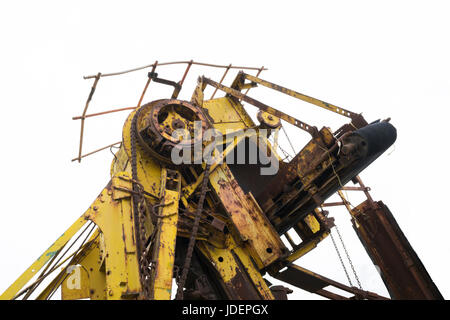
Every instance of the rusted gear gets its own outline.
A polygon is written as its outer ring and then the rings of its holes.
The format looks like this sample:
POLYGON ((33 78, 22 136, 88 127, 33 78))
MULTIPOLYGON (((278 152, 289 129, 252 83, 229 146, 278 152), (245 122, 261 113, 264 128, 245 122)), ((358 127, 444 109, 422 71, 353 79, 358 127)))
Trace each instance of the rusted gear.
MULTIPOLYGON (((184 150, 192 151, 194 146, 202 143, 203 134, 208 126, 205 116, 199 108, 185 101, 174 99, 165 99, 152 102, 143 106, 137 121, 137 137, 141 146, 154 157, 163 162, 169 164, 173 164, 171 157, 171 153, 174 148, 177 148, 181 157, 184 150)), ((191 152, 192 157, 194 152, 191 152)))

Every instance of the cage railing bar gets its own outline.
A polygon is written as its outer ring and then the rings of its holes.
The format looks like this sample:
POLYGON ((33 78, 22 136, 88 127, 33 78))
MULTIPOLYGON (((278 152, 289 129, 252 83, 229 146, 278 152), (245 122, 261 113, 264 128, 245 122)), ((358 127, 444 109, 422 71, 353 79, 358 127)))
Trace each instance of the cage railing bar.
POLYGON ((81 121, 80 140, 78 158, 78 162, 82 161, 81 160, 82 148, 84 131, 84 127, 85 117, 89 104, 92 99, 94 92, 95 94, 96 87, 101 76, 101 73, 99 73, 95 76, 95 80, 91 88, 91 90, 86 102, 85 107, 83 111, 83 113, 81 117, 81 121))
POLYGON ((78 157, 71 160, 72 162, 78 160, 78 161, 82 159, 80 158, 83 158, 98 152, 111 147, 122 142, 123 141, 119 141, 117 142, 104 147, 98 149, 83 155, 78 157))
MULTIPOLYGON (((191 60, 189 61, 181 61, 169 62, 159 63, 158 66, 162 66, 178 64, 198 65, 203 66, 219 68, 228 68, 228 66, 226 65, 220 65, 200 62, 196 62, 196 61, 191 60)), ((144 66, 135 68, 123 71, 110 73, 102 73, 101 72, 100 77, 104 77, 120 75, 149 68, 154 66, 154 64, 144 66)), ((236 66, 232 66, 231 69, 255 70, 260 70, 261 68, 256 67, 236 66)), ((89 76, 85 76, 82 78, 86 79, 89 79, 97 77, 96 75, 90 75, 89 76)), ((265 70, 269 70, 266 68, 262 69, 265 70)))
MULTIPOLYGON (((84 119, 85 118, 93 117, 107 114, 112 113, 129 110, 133 110, 137 108, 138 107, 125 107, 123 108, 113 109, 97 113, 88 114, 84 116, 84 119)), ((76 116, 71 119, 75 120, 79 120, 83 118, 83 117, 83 116, 76 116)))
MULTIPOLYGON (((228 66, 223 74, 223 75, 220 81, 219 80, 219 84, 223 84, 222 83, 231 67, 232 67, 232 65, 230 62, 229 66, 228 66)), ((211 99, 213 99, 215 95, 218 90, 218 88, 215 88, 214 92, 213 93, 210 98, 211 99)))
MULTIPOLYGON (((225 71, 220 82, 221 84, 230 69, 258 70, 256 77, 264 70, 268 70, 263 66, 259 68, 253 67, 227 65, 221 65, 199 62, 191 60, 188 61, 180 61, 159 63, 156 60, 153 64, 141 67, 113 73, 107 73, 103 74, 99 72, 97 75, 85 76, 82 78, 87 79, 95 78, 95 80, 93 84, 84 109, 83 114, 72 118, 74 120, 81 120, 80 140, 78 156, 71 160, 81 162, 81 159, 95 153, 120 143, 118 142, 82 155, 85 121, 86 118, 92 117, 128 110, 133 110, 140 106, 151 81, 151 76, 147 81, 138 103, 137 107, 128 107, 116 109, 90 114, 86 114, 91 100, 96 89, 98 82, 101 77, 118 75, 140 70, 151 67, 153 73, 157 66, 180 64, 188 64, 182 78, 179 83, 181 85, 183 84, 192 65, 196 65, 219 68, 225 68, 225 71)), ((218 89, 217 86, 211 98, 213 98, 218 89)))
MULTIPOLYGON (((152 79, 149 75, 146 84, 140 97, 139 101, 137 105, 137 107, 138 109, 141 105, 143 99, 150 83, 152 79)), ((154 73, 158 64, 158 63, 157 59, 153 65, 151 73, 154 73)))
POLYGON ((193 60, 190 60, 190 61, 187 66, 183 76, 179 83, 180 85, 181 86, 182 86, 192 65, 193 64, 193 60))

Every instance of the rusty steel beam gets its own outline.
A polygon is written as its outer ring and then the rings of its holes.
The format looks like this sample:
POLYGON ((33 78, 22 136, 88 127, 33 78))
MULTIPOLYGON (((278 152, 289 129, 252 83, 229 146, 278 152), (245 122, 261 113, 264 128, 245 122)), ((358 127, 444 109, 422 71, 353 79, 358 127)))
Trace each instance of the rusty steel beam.
POLYGON ((368 200, 372 203, 373 203, 373 200, 369 192, 370 190, 370 188, 366 187, 363 182, 359 176, 355 176, 354 180, 358 183, 363 190, 362 190, 366 196, 368 200))
POLYGON ((378 267, 382 278, 390 294, 393 299, 400 299, 441 300, 443 298, 424 266, 400 228, 392 214, 386 205, 382 201, 373 202, 369 199, 359 205, 350 212, 353 217, 352 222, 355 230, 359 238, 373 262, 378 267))
MULTIPOLYGON (((258 71, 256 75, 254 76, 257 77, 258 77, 264 69, 264 66, 262 66, 258 71)), ((251 88, 247 88, 245 92, 244 93, 246 96, 248 93, 251 88)))
POLYGON ((326 207, 339 206, 345 205, 346 204, 342 201, 340 202, 334 202, 324 203, 320 206, 322 207, 326 207))
POLYGON ((358 114, 346 109, 342 108, 312 97, 303 94, 270 82, 259 78, 257 76, 253 76, 243 73, 244 77, 249 80, 253 82, 257 83, 269 88, 280 92, 301 100, 315 105, 338 114, 352 119, 358 117, 358 114))
POLYGON ((384 300, 388 300, 389 299, 372 292, 359 289, 355 287, 350 287, 301 267, 293 264, 291 264, 284 270, 272 276, 275 278, 312 293, 315 293, 330 299, 349 299, 343 296, 332 293, 323 289, 329 286, 332 286, 349 293, 354 294, 354 299, 384 300))
POLYGON ((350 300, 349 298, 339 295, 323 289, 316 291, 315 293, 319 295, 329 299, 332 300, 350 300))
POLYGON ((352 120, 351 125, 356 128, 362 128, 368 124, 361 114, 357 114, 351 111, 312 97, 303 94, 287 88, 281 86, 267 81, 254 76, 249 75, 241 71, 239 75, 242 75, 243 79, 247 79, 254 83, 262 85, 266 87, 280 92, 295 98, 317 106, 340 115, 350 118, 352 120))
POLYGON ((370 191, 370 188, 356 187, 349 186, 345 186, 341 188, 341 190, 350 191, 370 191))

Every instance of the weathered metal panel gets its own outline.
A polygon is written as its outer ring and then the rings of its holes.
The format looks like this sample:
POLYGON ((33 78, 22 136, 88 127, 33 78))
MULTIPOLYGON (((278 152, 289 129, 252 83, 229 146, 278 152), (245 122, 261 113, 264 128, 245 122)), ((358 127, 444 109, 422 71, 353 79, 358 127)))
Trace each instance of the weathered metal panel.
POLYGON ((261 268, 268 265, 282 256, 284 246, 278 235, 262 211, 252 197, 245 194, 233 176, 226 164, 223 164, 210 174, 210 183, 240 235, 242 240, 248 244, 256 261, 261 268))
POLYGON ((356 232, 373 262, 378 268, 392 298, 397 299, 444 299, 432 280, 421 261, 404 235, 389 209, 381 201, 373 202, 367 200, 352 210, 354 228, 356 232))

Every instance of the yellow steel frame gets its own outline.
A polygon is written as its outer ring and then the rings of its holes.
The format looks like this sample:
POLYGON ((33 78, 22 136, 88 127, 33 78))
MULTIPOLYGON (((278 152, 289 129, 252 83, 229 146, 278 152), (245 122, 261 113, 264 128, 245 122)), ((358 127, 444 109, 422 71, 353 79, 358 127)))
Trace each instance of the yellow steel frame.
POLYGON ((298 99, 312 104, 341 115, 347 117, 352 118, 358 115, 354 113, 354 112, 334 105, 315 98, 311 97, 295 91, 256 77, 242 72, 239 75, 253 82, 278 91, 298 99))
POLYGON ((217 277, 220 279, 224 286, 223 288, 232 299, 237 300, 253 295, 253 299, 258 299, 273 300, 274 298, 270 290, 262 276, 259 269, 255 265, 251 259, 247 250, 241 246, 237 246, 232 237, 229 237, 225 248, 217 248, 205 241, 199 242, 197 246, 203 255, 207 257, 214 267, 217 273, 217 277))
POLYGON ((41 269, 65 244, 85 225, 87 221, 83 215, 73 223, 47 250, 25 271, 0 297, 1 300, 8 300, 13 299, 17 294, 41 269))
MULTIPOLYGON (((86 212, 47 250, 2 294, 1 299, 13 299, 17 294, 31 279, 63 246, 67 244, 70 240, 89 220, 94 222, 101 232, 101 242, 104 248, 103 254, 106 279, 104 290, 106 299, 124 299, 135 298, 141 293, 136 247, 134 236, 134 221, 131 203, 131 193, 132 187, 129 175, 123 171, 112 178, 112 182, 104 189, 86 212)), ((48 288, 53 287, 56 282, 52 282, 37 299, 48 297, 48 288)), ((57 286, 61 283, 61 278, 57 276, 57 286)), ((82 259, 79 264, 84 264, 82 259)), ((84 254, 81 250, 80 254, 84 254)))
MULTIPOLYGON (((211 165, 209 182, 214 193, 222 204, 227 217, 223 218, 232 231, 224 237, 224 246, 220 247, 215 239, 199 238, 196 245, 199 252, 208 258, 229 295, 237 299, 252 296, 264 299, 275 299, 261 274, 261 270, 278 271, 273 265, 281 266, 291 263, 311 250, 328 235, 328 230, 322 228, 322 224, 312 215, 305 217, 306 226, 314 235, 303 247, 289 254, 275 229, 269 221, 251 193, 244 194, 227 165, 221 162, 245 137, 253 139, 255 135, 246 133, 242 129, 257 128, 238 99, 254 103, 263 110, 311 133, 315 137, 306 148, 307 152, 319 147, 318 138, 328 143, 334 138, 327 128, 321 130, 321 139, 316 128, 246 96, 239 91, 251 87, 256 83, 266 86, 348 117, 355 116, 351 112, 241 72, 241 84, 230 88, 205 78, 201 78, 190 101, 209 114, 213 126, 224 134, 231 128, 236 133, 225 149, 219 154, 216 162, 211 165), (208 83, 232 96, 204 101, 203 91, 208 83), (251 284, 248 288, 241 288, 242 283, 251 284), (243 84, 243 78, 250 80, 250 84, 243 84)), ((14 299, 19 292, 70 240, 88 221, 94 222, 98 228, 85 245, 74 254, 78 265, 69 273, 66 265, 58 275, 39 295, 37 299, 47 299, 57 286, 62 286, 62 299, 80 299, 84 298, 117 300, 143 298, 138 257, 135 225, 133 209, 133 189, 129 159, 131 158, 131 123, 136 111, 132 111, 124 124, 122 144, 111 165, 111 180, 86 212, 15 281, 2 295, 0 299, 14 299), (70 280, 77 272, 81 274, 80 287, 72 291, 70 280)), ((146 200, 159 207, 154 226, 150 216, 146 217, 145 231, 148 238, 152 233, 153 240, 146 249, 152 251, 150 299, 169 300, 171 296, 176 240, 178 236, 187 236, 178 229, 180 200, 186 209, 191 207, 189 200, 203 180, 204 173, 200 173, 192 184, 184 184, 180 173, 165 167, 145 154, 138 144, 136 153, 138 182, 146 192, 146 200)), ((312 170, 300 178, 306 185, 317 172, 312 170)), ((279 157, 265 137, 263 142, 278 159, 279 157)), ((174 119, 168 118, 167 123, 174 119)))
POLYGON ((170 300, 171 296, 173 272, 175 255, 175 249, 177 232, 178 212, 178 207, 180 195, 181 183, 181 179, 179 173, 172 170, 175 177, 169 177, 166 168, 162 168, 161 185, 161 200, 156 229, 155 241, 153 245, 153 252, 152 256, 155 264, 152 269, 151 286, 151 294, 150 298, 158 300, 170 300), (169 183, 174 185, 171 190, 168 185, 169 183))

